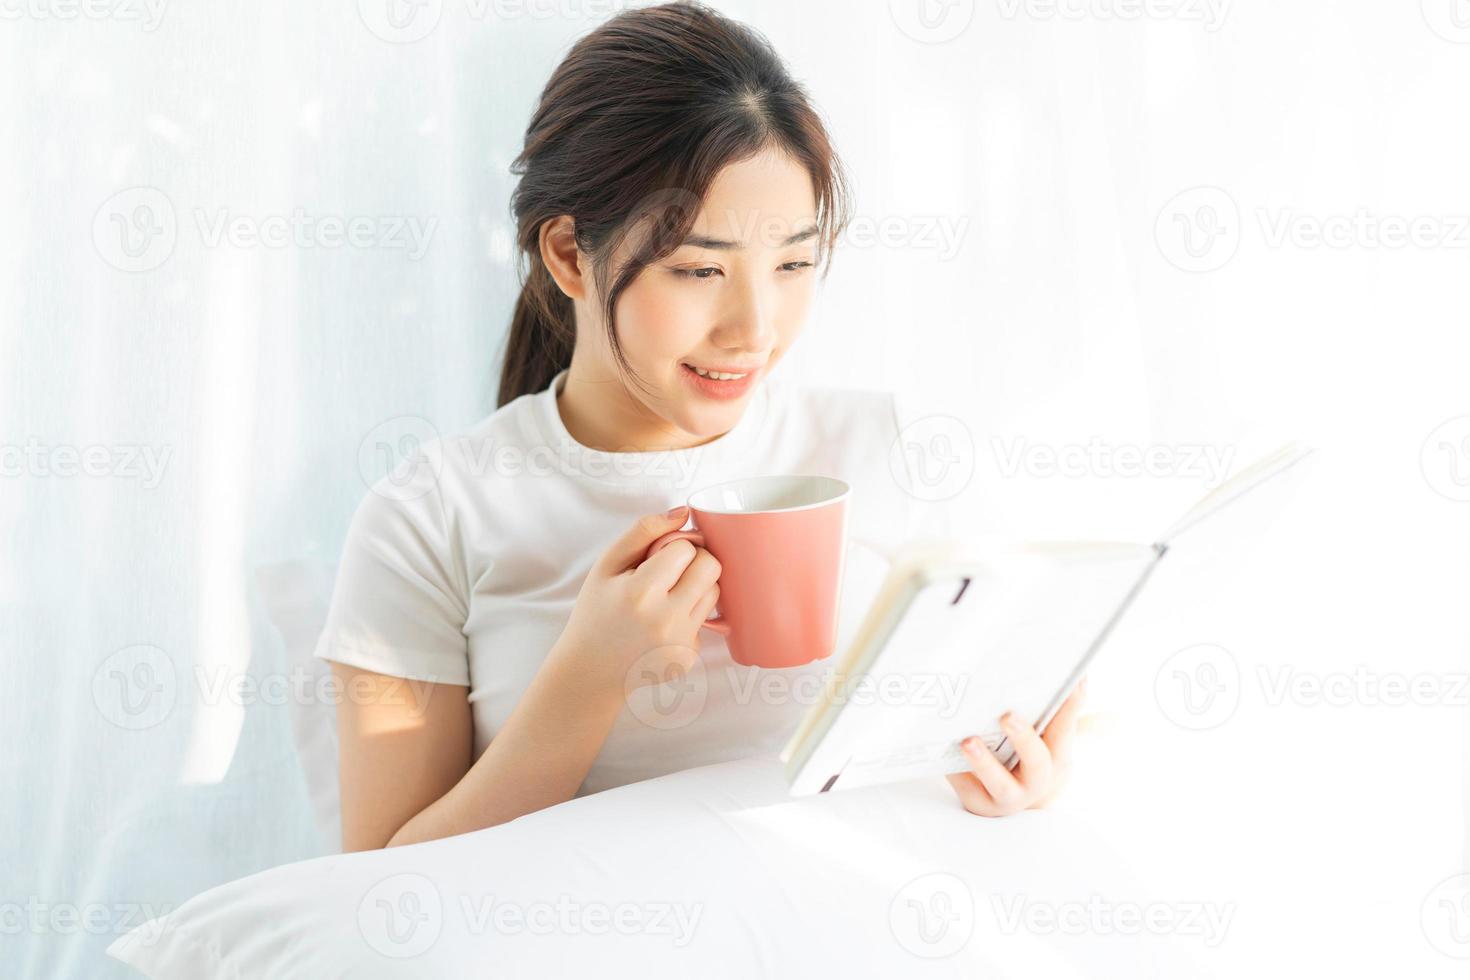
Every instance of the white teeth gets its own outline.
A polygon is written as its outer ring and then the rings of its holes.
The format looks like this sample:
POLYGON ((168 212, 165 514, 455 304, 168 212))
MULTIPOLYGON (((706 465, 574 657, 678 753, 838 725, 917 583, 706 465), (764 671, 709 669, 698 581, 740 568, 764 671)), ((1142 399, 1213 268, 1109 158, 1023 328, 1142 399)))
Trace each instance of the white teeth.
POLYGON ((718 380, 734 380, 742 378, 747 375, 743 373, 739 374, 709 371, 693 365, 689 365, 696 373, 702 376, 718 380))

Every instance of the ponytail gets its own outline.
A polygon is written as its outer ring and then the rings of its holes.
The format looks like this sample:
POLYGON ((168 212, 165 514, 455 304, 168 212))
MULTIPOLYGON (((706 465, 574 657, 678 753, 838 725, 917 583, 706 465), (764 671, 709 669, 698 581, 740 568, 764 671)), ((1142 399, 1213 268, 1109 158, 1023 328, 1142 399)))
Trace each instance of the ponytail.
POLYGON ((496 406, 503 406, 521 395, 540 391, 546 388, 558 372, 570 366, 575 340, 575 322, 571 299, 559 290, 538 252, 529 256, 529 270, 516 303, 505 349, 504 363, 496 406))

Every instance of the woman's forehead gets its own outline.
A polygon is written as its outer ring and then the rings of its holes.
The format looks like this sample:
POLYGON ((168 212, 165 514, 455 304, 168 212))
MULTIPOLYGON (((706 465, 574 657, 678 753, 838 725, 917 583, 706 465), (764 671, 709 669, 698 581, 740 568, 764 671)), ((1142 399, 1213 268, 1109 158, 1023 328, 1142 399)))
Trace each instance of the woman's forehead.
POLYGON ((749 159, 726 165, 713 181, 691 228, 690 237, 716 242, 737 243, 737 247, 779 248, 792 243, 790 239, 815 226, 817 204, 810 174, 805 168, 785 155, 767 151, 749 159))

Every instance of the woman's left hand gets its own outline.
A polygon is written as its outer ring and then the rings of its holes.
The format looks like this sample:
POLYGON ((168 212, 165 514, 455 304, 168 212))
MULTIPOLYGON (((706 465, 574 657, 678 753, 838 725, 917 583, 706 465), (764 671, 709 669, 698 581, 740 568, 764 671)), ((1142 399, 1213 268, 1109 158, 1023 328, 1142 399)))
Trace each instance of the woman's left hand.
POLYGON ((981 738, 972 735, 961 744, 971 766, 972 772, 954 773, 946 776, 966 810, 976 815, 993 817, 1010 815, 1025 809, 1043 807, 1053 800, 1059 792, 1070 769, 1072 742, 1087 684, 1084 678, 1064 702, 1040 736, 1030 724, 1020 721, 1010 711, 1000 719, 1002 730, 1014 747, 1019 761, 1014 770, 1008 770, 981 738))

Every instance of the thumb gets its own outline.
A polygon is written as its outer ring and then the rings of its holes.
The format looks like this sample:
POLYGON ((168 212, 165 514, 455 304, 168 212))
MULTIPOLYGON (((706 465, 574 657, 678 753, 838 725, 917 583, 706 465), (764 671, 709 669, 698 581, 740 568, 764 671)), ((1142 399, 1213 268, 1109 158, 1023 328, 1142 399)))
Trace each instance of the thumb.
POLYGON ((607 549, 599 560, 596 567, 605 576, 617 575, 640 562, 650 545, 664 534, 682 528, 688 517, 688 505, 681 505, 664 514, 646 515, 642 517, 607 549))

